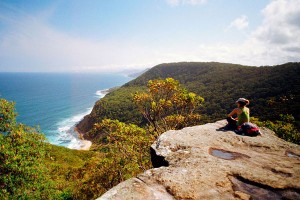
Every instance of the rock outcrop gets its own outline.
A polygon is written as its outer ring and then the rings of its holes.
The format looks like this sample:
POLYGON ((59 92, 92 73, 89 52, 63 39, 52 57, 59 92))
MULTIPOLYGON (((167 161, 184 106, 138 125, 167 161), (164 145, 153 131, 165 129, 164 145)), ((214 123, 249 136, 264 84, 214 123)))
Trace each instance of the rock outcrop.
POLYGON ((262 136, 252 137, 236 135, 233 131, 218 131, 219 128, 225 125, 225 120, 219 122, 198 126, 185 128, 178 131, 169 131, 161 135, 155 143, 151 146, 152 150, 152 157, 153 165, 157 167, 146 171, 135 178, 130 179, 118 185, 110 190, 98 199, 100 200, 109 199, 136 199, 149 200, 160 199, 164 200, 173 199, 300 199, 300 146, 298 145, 286 142, 277 137, 271 130, 261 128, 262 136))

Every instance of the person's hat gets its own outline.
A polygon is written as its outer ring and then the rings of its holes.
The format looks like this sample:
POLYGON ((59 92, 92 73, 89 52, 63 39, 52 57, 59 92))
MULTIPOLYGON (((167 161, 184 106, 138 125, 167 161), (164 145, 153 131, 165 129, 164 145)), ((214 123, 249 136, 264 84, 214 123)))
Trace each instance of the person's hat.
POLYGON ((236 103, 241 102, 248 103, 248 100, 244 98, 239 98, 236 102, 236 103))

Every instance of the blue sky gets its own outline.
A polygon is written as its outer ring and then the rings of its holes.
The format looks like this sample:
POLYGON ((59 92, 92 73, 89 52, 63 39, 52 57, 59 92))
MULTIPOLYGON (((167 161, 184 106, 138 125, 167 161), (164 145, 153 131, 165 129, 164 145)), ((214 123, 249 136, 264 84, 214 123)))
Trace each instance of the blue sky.
POLYGON ((127 70, 148 68, 158 64, 167 62, 196 61, 204 62, 211 61, 223 62, 257 66, 283 64, 281 63, 300 61, 300 0, 180 0, 91 0, 87 1, 71 0, 42 1, 34 0, 0 0, 0 71, 45 72, 113 72, 127 70))

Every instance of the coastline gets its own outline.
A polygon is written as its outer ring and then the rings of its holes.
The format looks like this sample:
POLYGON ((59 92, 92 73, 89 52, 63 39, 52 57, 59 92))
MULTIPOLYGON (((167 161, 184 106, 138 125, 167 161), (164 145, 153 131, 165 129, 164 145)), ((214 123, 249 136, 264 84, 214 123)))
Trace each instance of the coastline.
MULTIPOLYGON (((90 150, 91 146, 92 146, 92 142, 90 140, 86 140, 84 137, 84 133, 79 130, 77 126, 80 122, 81 123, 84 118, 83 118, 76 124, 75 124, 74 128, 74 132, 76 132, 80 141, 80 148, 77 150, 90 150)), ((98 101, 106 95, 111 92, 119 88, 119 86, 115 86, 117 87, 114 87, 102 90, 97 91, 96 94, 100 96, 99 100, 98 101)), ((87 116, 86 114, 84 117, 87 116)))
POLYGON ((82 143, 80 147, 81 148, 77 150, 86 150, 86 151, 90 150, 90 148, 92 144, 92 142, 87 140, 82 140, 81 139, 82 143))
POLYGON ((92 142, 88 140, 85 140, 83 136, 85 134, 81 132, 80 132, 76 126, 74 127, 74 131, 78 134, 80 142, 81 142, 80 147, 78 150, 88 150, 86 151, 90 150, 91 145, 92 147, 92 142))

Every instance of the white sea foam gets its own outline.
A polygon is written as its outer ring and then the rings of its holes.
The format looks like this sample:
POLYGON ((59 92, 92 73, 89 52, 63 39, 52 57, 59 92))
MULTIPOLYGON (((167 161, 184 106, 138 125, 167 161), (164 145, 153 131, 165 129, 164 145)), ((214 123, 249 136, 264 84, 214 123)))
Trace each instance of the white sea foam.
MULTIPOLYGON (((89 108, 84 112, 76 115, 69 118, 63 120, 57 124, 58 128, 57 130, 59 135, 55 142, 53 143, 63 146, 67 147, 71 149, 85 149, 87 145, 88 145, 92 144, 88 141, 80 139, 78 134, 75 130, 75 128, 76 124, 80 122, 84 117, 85 116, 91 113, 92 109, 93 108, 89 108)), ((98 99, 103 98, 109 91, 109 89, 105 89, 103 90, 97 90, 95 94, 98 99)))
POLYGON ((95 95, 96 95, 97 98, 102 98, 107 94, 109 93, 109 89, 103 89, 105 90, 100 90, 96 91, 95 95))
POLYGON ((58 136, 55 142, 56 144, 60 145, 65 146, 72 149, 82 149, 85 144, 83 141, 84 140, 79 139, 78 133, 75 130, 75 126, 79 121, 83 119, 84 116, 89 114, 92 110, 92 108, 88 108, 84 113, 78 114, 69 118, 63 120, 57 124, 58 129, 57 127, 58 136))

